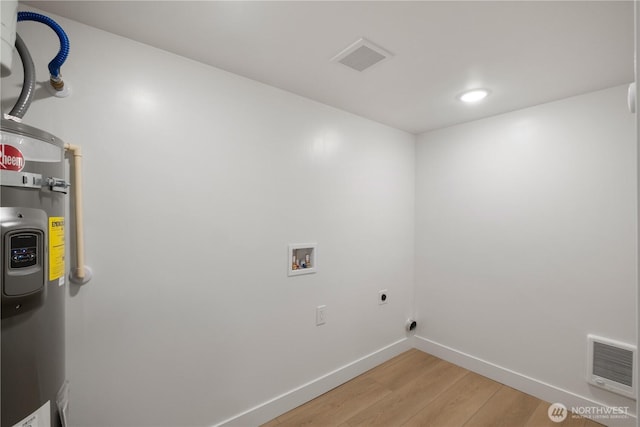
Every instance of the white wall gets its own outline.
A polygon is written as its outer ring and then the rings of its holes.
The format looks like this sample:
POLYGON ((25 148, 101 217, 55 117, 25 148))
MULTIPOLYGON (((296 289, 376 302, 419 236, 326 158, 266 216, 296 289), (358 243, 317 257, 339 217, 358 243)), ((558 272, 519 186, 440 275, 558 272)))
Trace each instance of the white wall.
MULTIPOLYGON (((53 16, 68 31, 72 52, 61 72, 72 88, 71 98, 52 99, 42 87, 24 122, 48 131, 70 143, 82 145, 84 152, 87 263, 94 269, 94 279, 82 289, 71 287, 68 303, 68 374, 71 384, 71 424, 75 426, 200 426, 218 423, 405 338, 404 323, 412 308, 414 272, 414 136, 311 101, 75 22, 53 16), (318 274, 287 278, 287 244, 318 242, 318 274), (328 305, 328 324, 315 327, 315 306, 328 305), (390 303, 378 306, 378 289, 389 288, 390 303)), ((46 64, 57 51, 57 41, 50 30, 40 24, 24 22, 17 25, 34 58, 40 83, 48 80, 46 64)), ((2 110, 7 113, 16 99, 23 73, 18 69, 11 78, 2 79, 2 110)))
MULTIPOLYGON (((72 387, 71 421, 74 426, 142 426, 209 425, 219 423, 403 339, 403 321, 412 313, 415 233, 417 345, 428 342, 432 349, 444 348, 589 399, 613 405, 633 406, 630 401, 587 386, 583 379, 587 332, 635 343, 635 137, 633 116, 627 113, 623 86, 420 135, 416 155, 413 136, 255 82, 54 16, 67 30, 73 47, 62 72, 74 95, 66 99, 52 99, 42 87, 25 121, 84 147, 88 262, 96 277, 82 289, 71 287, 68 303, 68 374, 72 387), (318 241, 319 274, 286 278, 287 243, 318 241), (315 306, 328 304, 328 324, 315 327, 315 306), (390 290, 390 304, 377 305, 378 289, 390 290)), ((46 65, 58 47, 49 29, 36 23, 19 23, 19 31, 32 51, 41 83, 47 80, 46 65)), ((2 81, 2 110, 8 112, 17 96, 22 75, 20 70, 2 81)))
POLYGON ((416 312, 420 320, 417 345, 458 355, 460 360, 487 362, 488 371, 508 373, 572 393, 588 400, 635 408, 635 402, 589 386, 585 381, 586 335, 592 333, 635 344, 636 234, 636 147, 635 118, 626 108, 626 85, 419 135, 417 147, 416 222, 416 312))
MULTIPOLYGON (((640 6, 636 0, 634 3, 634 46, 635 50, 634 60, 636 91, 636 143, 638 148, 638 136, 640 136, 640 122, 637 111, 640 109, 640 102, 637 101, 640 97, 640 67, 638 67, 638 58, 640 58, 640 6)), ((636 315, 637 326, 636 330, 637 338, 637 342, 640 342, 640 317, 637 312, 640 308, 640 275, 638 275, 636 283, 637 288, 636 290, 637 294, 636 315)), ((638 212, 640 215, 640 173, 636 169, 637 187, 637 203, 638 212)), ((640 267, 640 250, 636 250, 636 265, 640 267)), ((636 384, 640 383, 640 370, 636 370, 636 384)), ((640 398, 636 403, 636 413, 640 415, 640 398)), ((640 149, 637 149, 637 165, 640 165, 640 149)), ((637 227, 637 241, 640 242, 640 227, 637 227)))

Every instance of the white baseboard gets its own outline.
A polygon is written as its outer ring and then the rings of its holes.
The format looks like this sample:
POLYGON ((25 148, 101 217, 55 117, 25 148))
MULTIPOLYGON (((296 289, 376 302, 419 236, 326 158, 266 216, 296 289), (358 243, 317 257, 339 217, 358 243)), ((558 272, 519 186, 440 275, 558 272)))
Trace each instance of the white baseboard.
POLYGON ((213 427, 224 426, 230 427, 235 426, 258 426, 338 386, 398 355, 412 348, 411 340, 404 338, 322 376, 235 416, 217 424, 213 427))
MULTIPOLYGON (((569 408, 588 407, 607 408, 604 404, 543 382, 419 336, 415 336, 411 339, 404 338, 335 370, 235 416, 221 422, 213 426, 237 427, 258 426, 350 380, 411 348, 415 348, 455 364, 548 402, 560 402, 569 408)), ((636 416, 631 414, 628 418, 612 419, 596 419, 594 420, 611 427, 636 427, 636 416)))
MULTIPOLYGON (((569 408, 588 407, 606 408, 607 405, 559 388, 468 354, 419 336, 414 336, 414 347, 425 352, 499 382, 548 402, 553 403, 557 402, 562 403, 569 408)), ((630 414, 630 417, 609 419, 595 419, 595 421, 611 427, 629 427, 636 426, 636 416, 630 414)))

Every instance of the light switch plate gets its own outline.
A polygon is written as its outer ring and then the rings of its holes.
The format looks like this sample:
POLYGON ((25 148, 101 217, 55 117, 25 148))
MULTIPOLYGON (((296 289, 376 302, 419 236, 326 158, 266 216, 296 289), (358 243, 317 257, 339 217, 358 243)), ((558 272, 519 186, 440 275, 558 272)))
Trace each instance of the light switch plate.
POLYGON ((326 323, 326 312, 327 308, 326 305, 321 305, 316 308, 316 326, 318 326, 322 325, 326 323))

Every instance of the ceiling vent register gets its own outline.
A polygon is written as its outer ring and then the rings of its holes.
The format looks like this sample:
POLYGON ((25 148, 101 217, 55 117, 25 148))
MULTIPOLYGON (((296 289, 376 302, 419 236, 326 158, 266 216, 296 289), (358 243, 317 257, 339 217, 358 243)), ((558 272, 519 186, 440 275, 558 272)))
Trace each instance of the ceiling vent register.
POLYGON ((393 56, 390 52, 376 45, 370 41, 363 38, 361 38, 353 43, 333 58, 331 61, 340 63, 357 71, 361 72, 393 56))

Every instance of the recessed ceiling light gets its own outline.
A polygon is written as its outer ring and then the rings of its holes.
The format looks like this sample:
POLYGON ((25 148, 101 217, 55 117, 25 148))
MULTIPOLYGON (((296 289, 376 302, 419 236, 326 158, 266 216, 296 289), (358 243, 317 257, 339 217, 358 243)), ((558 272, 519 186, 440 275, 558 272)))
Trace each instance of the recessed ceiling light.
POLYGON ((475 89, 465 92, 458 97, 459 100, 466 103, 474 103, 480 101, 489 95, 489 91, 485 89, 475 89))

